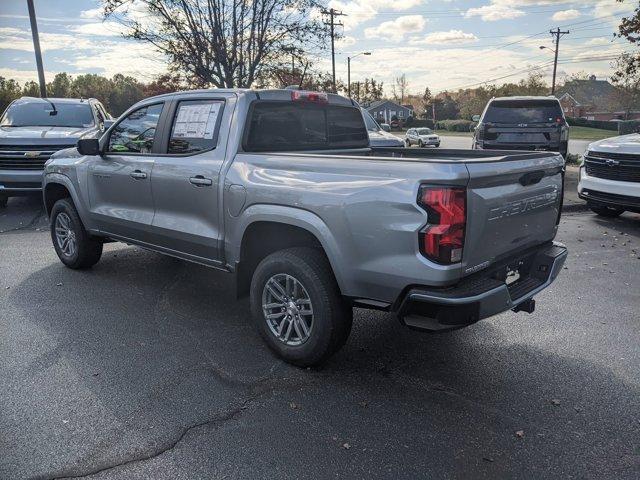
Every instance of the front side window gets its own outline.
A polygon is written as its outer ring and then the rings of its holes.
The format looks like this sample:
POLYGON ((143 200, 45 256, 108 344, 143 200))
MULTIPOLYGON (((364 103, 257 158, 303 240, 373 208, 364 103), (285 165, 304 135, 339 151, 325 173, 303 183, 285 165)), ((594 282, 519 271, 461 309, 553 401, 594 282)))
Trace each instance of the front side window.
POLYGON ((0 126, 14 127, 33 126, 51 126, 66 127, 87 128, 94 125, 94 118, 89 103, 85 102, 72 103, 60 102, 53 100, 41 99, 43 100, 19 100, 15 102, 7 109, 0 122, 0 126))
POLYGON ((116 125, 111 134, 109 140, 108 151, 118 153, 122 152, 143 153, 150 153, 153 147, 156 129, 163 106, 162 103, 143 107, 131 113, 124 119, 116 125))
POLYGON ((217 100, 189 100, 179 102, 174 117, 168 149, 168 153, 175 154, 195 153, 215 148, 217 141, 217 137, 220 115, 224 102, 217 100))
POLYGON ((418 129, 418 134, 421 135, 428 135, 433 133, 431 129, 427 128, 420 128, 422 129, 418 129))

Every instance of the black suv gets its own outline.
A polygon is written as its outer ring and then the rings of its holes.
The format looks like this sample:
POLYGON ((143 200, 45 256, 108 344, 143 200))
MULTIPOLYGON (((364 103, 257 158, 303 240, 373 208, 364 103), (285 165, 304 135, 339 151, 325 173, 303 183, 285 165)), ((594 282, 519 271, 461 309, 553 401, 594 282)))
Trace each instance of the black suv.
POLYGON ((564 116, 560 103, 555 97, 521 96, 523 97, 504 97, 491 99, 486 106, 482 116, 475 116, 474 120, 479 122, 475 130, 473 141, 473 149, 495 149, 504 150, 508 149, 558 151, 566 158, 568 146, 569 127, 564 116))

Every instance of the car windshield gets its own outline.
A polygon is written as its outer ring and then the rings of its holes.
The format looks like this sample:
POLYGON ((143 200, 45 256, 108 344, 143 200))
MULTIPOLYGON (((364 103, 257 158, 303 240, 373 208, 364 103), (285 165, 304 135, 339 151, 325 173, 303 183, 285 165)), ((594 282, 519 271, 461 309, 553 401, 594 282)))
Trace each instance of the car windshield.
POLYGON ((94 121, 90 106, 87 102, 81 103, 62 103, 39 101, 34 101, 30 102, 17 102, 13 104, 7 109, 0 122, 0 126, 18 127, 25 126, 42 126, 81 127, 90 127, 94 125, 94 121))
POLYGON ((561 108, 558 101, 550 100, 528 100, 524 101, 495 101, 490 104, 484 116, 483 121, 490 123, 522 124, 539 123, 553 123, 557 122, 563 118, 561 108))
POLYGON ((365 123, 367 130, 373 132, 378 132, 382 129, 381 128, 375 120, 366 110, 362 110, 365 123))
POLYGON ((426 135, 431 134, 433 133, 431 129, 427 128, 420 128, 416 130, 419 135, 426 135))

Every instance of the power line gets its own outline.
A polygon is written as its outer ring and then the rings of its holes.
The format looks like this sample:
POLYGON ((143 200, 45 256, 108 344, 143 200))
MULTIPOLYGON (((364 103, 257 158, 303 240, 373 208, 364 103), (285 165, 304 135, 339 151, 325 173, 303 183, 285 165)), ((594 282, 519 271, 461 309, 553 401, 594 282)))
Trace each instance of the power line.
MULTIPOLYGON (((556 76, 558 60, 560 41, 561 37, 570 33, 570 30, 562 31, 559 27, 555 30, 550 30, 549 33, 555 37, 554 44, 555 44, 554 55, 555 55, 554 59, 554 63, 552 85, 552 90, 551 94, 553 95, 555 94, 556 76)), ((539 48, 544 48, 543 46, 539 48)))

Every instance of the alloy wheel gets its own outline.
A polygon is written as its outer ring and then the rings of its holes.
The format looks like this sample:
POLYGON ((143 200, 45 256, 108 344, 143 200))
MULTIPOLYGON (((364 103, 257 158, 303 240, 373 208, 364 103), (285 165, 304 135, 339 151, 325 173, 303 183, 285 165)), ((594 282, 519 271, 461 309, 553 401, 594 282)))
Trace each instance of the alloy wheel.
POLYGON ((55 223, 55 234, 57 243, 60 250, 66 257, 71 257, 77 252, 77 243, 76 236, 71 219, 67 213, 61 212, 56 216, 55 223))

